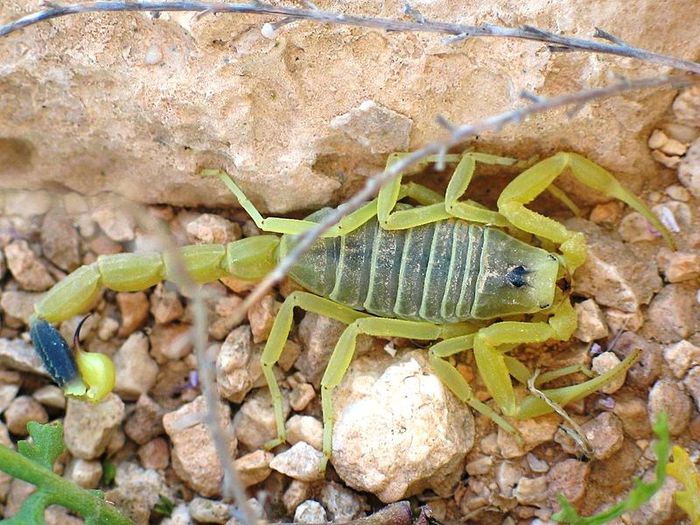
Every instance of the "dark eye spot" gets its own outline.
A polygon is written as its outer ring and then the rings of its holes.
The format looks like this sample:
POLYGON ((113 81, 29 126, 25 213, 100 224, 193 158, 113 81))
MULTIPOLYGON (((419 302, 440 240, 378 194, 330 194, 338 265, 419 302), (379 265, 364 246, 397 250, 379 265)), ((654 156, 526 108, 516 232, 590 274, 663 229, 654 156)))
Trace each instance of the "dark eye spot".
POLYGON ((529 272, 523 265, 518 265, 510 270, 506 275, 506 281, 512 286, 518 288, 527 285, 525 277, 529 272))

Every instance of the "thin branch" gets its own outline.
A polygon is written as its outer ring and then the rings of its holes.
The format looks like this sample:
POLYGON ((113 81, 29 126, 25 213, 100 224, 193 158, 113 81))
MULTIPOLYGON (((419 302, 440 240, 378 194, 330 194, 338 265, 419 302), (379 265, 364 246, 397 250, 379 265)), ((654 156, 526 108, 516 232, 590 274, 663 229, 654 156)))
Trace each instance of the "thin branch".
POLYGON ((478 26, 428 20, 415 21, 341 14, 322 10, 277 6, 260 2, 244 3, 233 3, 190 1, 97 1, 66 5, 52 3, 44 9, 30 14, 0 26, 0 37, 41 22, 51 19, 74 14, 97 12, 113 12, 146 11, 152 12, 183 11, 215 13, 245 13, 263 15, 275 15, 326 24, 335 24, 395 31, 424 32, 453 35, 459 40, 469 37, 498 37, 522 39, 546 43, 558 50, 583 51, 623 56, 700 74, 700 63, 677 58, 630 46, 608 33, 598 29, 596 35, 607 42, 560 35, 528 26, 513 28, 491 24, 483 24, 478 26))
POLYGON ((429 144, 397 160, 386 170, 368 178, 363 188, 347 201, 336 208, 315 226, 299 236, 299 240, 295 245, 278 264, 273 271, 266 276, 234 311, 231 316, 241 322, 250 307, 259 301, 268 291, 285 277, 291 268, 322 234, 336 224, 344 217, 361 207, 366 202, 374 197, 381 187, 412 166, 429 155, 440 154, 455 146, 469 137, 489 131, 499 132, 506 124, 520 122, 530 115, 569 105, 580 105, 596 99, 606 98, 628 91, 654 88, 663 86, 676 88, 691 84, 695 81, 690 78, 663 76, 620 82, 604 87, 585 90, 571 94, 567 94, 546 98, 540 97, 530 105, 488 117, 475 124, 451 125, 452 131, 446 139, 429 144))

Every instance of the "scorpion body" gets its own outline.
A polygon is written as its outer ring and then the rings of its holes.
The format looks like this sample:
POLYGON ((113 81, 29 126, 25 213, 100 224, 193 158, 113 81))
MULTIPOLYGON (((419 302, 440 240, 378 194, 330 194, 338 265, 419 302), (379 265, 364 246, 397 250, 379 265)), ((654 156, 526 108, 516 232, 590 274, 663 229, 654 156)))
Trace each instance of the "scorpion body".
MULTIPOLYGON (((591 394, 628 369, 639 356, 634 352, 612 370, 576 385, 540 390, 546 398, 516 395, 513 380, 526 385, 533 373, 506 352, 521 344, 535 344, 550 340, 568 341, 576 327, 576 315, 569 299, 571 274, 586 260, 585 237, 524 206, 546 189, 576 212, 576 207, 552 182, 567 169, 579 181, 638 210, 673 246, 670 234, 646 206, 600 166, 576 154, 562 152, 529 167, 506 186, 497 202, 498 211, 490 210, 470 200, 460 200, 472 178, 476 162, 512 166, 516 160, 469 152, 439 159, 458 164, 444 196, 415 183, 402 183, 399 176, 381 190, 377 197, 330 228, 292 268, 289 275, 308 290, 289 293, 275 319, 260 360, 273 399, 278 437, 267 445, 272 447, 286 440, 283 399, 274 370, 293 325, 293 310, 298 307, 348 324, 334 349, 320 384, 324 429, 322 450, 327 461, 332 454, 332 393, 350 366, 358 334, 435 341, 428 349, 431 366, 443 382, 458 398, 515 435, 518 431, 492 407, 477 398, 450 358, 463 351, 472 351, 478 371, 496 406, 507 416, 524 419, 551 412, 554 404, 563 405, 591 394), (418 206, 399 202, 411 198, 418 206), (534 239, 538 247, 519 239, 534 239)), ((305 219, 264 218, 226 172, 206 169, 204 174, 217 176, 231 190, 262 232, 278 235, 258 235, 224 245, 206 244, 183 247, 177 257, 158 254, 118 254, 99 257, 95 263, 81 267, 59 283, 35 306, 31 335, 42 358, 67 395, 98 402, 115 386, 114 364, 104 354, 76 351, 74 368, 67 344, 59 344, 60 333, 48 323, 57 323, 90 309, 105 286, 116 291, 142 291, 164 280, 173 280, 183 268, 195 282, 206 283, 228 275, 250 283, 261 280, 292 249, 299 235, 316 225, 330 210, 319 210, 305 219)), ((540 374, 534 382, 536 386, 582 369, 571 367, 540 374)), ((387 167, 400 155, 390 156, 387 167)))

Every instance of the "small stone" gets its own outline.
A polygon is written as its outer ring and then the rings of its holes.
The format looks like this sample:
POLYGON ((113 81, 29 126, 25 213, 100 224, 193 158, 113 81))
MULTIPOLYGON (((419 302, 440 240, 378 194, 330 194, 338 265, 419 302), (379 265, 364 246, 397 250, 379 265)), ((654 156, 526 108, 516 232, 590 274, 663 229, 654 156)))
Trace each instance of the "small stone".
POLYGON ((178 361, 190 355, 193 349, 193 344, 191 332, 192 328, 191 324, 172 324, 168 325, 155 325, 152 329, 149 337, 151 349, 151 354, 158 363, 162 364, 168 361, 178 361))
POLYGON ((505 498, 509 498, 513 497, 513 490, 524 475, 524 469, 517 464, 509 461, 501 461, 496 468, 495 473, 495 479, 501 494, 505 498))
POLYGON ((647 321, 644 326, 643 333, 649 337, 663 343, 672 343, 686 338, 691 334, 693 323, 693 305, 695 301, 696 286, 677 284, 668 284, 652 300, 647 311, 646 317, 647 321))
POLYGON ((688 146, 675 139, 668 139, 664 145, 660 148, 663 153, 670 156, 682 156, 687 152, 688 146))
POLYGON ((145 292, 119 292, 116 296, 116 300, 121 314, 122 320, 121 326, 118 333, 120 337, 124 337, 128 336, 143 326, 147 320, 149 309, 149 303, 145 292))
POLYGON ((678 168, 678 176, 679 180, 695 198, 700 198, 700 138, 697 138, 690 146, 684 158, 682 159, 678 168))
POLYGON ((682 123, 686 124, 697 128, 700 121, 700 87, 696 85, 691 85, 681 90, 674 100, 672 107, 675 119, 682 123))
POLYGON ((596 303, 632 313, 638 310, 641 304, 648 304, 654 293, 660 289, 662 284, 654 261, 638 257, 628 246, 603 231, 600 227, 581 219, 571 219, 565 222, 566 226, 585 233, 588 247, 586 263, 578 269, 574 283, 574 290, 581 295, 594 298, 596 303))
POLYGON ((294 522, 298 523, 317 524, 327 522, 327 515, 325 510, 321 504, 313 500, 306 500, 297 507, 294 514, 294 522))
POLYGON ((649 418, 655 422, 663 411, 667 414, 669 431, 672 436, 680 435, 686 428, 689 422, 692 409, 692 404, 689 397, 682 387, 674 381, 667 379, 661 379, 655 383, 649 393, 648 402, 649 418))
MULTIPOLYGON (((257 518, 257 522, 267 522, 264 508, 258 500, 254 498, 250 498, 248 501, 248 505, 252 513, 254 518, 257 518)), ((234 515, 225 525, 247 525, 248 520, 243 520, 234 515)))
POLYGON ((173 510, 170 517, 164 518, 160 525, 193 525, 193 523, 189 511, 188 506, 183 503, 179 503, 173 510))
POLYGON ((675 283, 695 279, 700 275, 700 254, 695 253, 672 251, 668 249, 664 249, 659 254, 658 259, 660 268, 669 283, 675 283))
POLYGON ((184 308, 179 299, 179 294, 174 290, 170 290, 164 283, 159 283, 155 288, 150 297, 150 311, 156 322, 160 324, 165 324, 179 319, 184 314, 184 308))
POLYGON ((626 330, 633 331, 638 331, 642 326, 644 322, 644 317, 641 309, 631 313, 612 308, 606 308, 604 313, 606 321, 610 331, 614 333, 626 330))
POLYGON ((608 412, 604 412, 583 424, 581 427, 584 434, 591 446, 594 454, 595 459, 601 460, 609 457, 621 448, 624 438, 622 422, 613 414, 608 412))
POLYGON ((11 404, 15 399, 20 388, 20 384, 2 384, 0 387, 0 413, 4 412, 11 404))
POLYGON ((114 363, 116 370, 116 381, 114 389, 124 400, 136 400, 143 394, 147 393, 155 383, 159 368, 157 364, 150 356, 148 352, 149 346, 148 339, 142 332, 137 332, 130 335, 114 356, 114 363))
POLYGON ((699 412, 700 410, 700 366, 695 366, 688 373, 683 382, 686 388, 690 394, 693 398, 696 407, 699 412))
POLYGON ((301 441, 305 442, 318 450, 322 450, 322 441, 323 427, 321 422, 317 419, 311 416, 294 415, 286 422, 287 436, 288 442, 293 445, 301 441))
POLYGON ((613 413, 619 417, 622 423, 625 434, 629 435, 632 439, 643 439, 649 437, 652 431, 648 416, 647 403, 643 400, 630 394, 617 394, 613 413))
POLYGON ((35 350, 33 346, 21 339, 10 339, 0 338, 0 366, 16 370, 35 373, 44 376, 49 376, 38 354, 35 350))
POLYGON ((221 347, 216 360, 216 380, 220 394, 227 399, 235 403, 241 403, 251 389, 260 385, 260 381, 263 377, 260 359, 262 352, 262 346, 253 344, 250 326, 244 325, 233 330, 227 337, 221 347))
POLYGON ((170 460, 170 450, 167 442, 163 437, 158 437, 140 446, 137 452, 142 465, 145 469, 162 470, 168 467, 170 460))
POLYGON ((19 396, 12 401, 5 412, 5 420, 8 428, 11 433, 17 436, 28 436, 27 423, 31 421, 35 421, 41 423, 48 423, 48 415, 44 407, 32 398, 28 396, 19 396))
POLYGON ((585 495, 590 468, 589 464, 572 459, 568 459, 561 462, 554 464, 546 476, 547 480, 547 496, 551 505, 559 509, 558 498, 561 493, 568 501, 574 505, 579 504, 585 495))
POLYGON ((490 472, 493 466, 494 462, 492 456, 480 456, 479 458, 471 461, 466 464, 466 472, 471 476, 485 475, 490 472))
POLYGON ((540 507, 544 506, 547 495, 547 476, 542 476, 534 478, 521 478, 513 491, 513 495, 521 505, 528 505, 540 507))
POLYGON ((331 481, 324 484, 320 492, 319 497, 320 502, 326 510, 330 520, 334 523, 346 523, 350 522, 356 518, 363 516, 363 511, 366 510, 366 505, 362 497, 353 491, 336 482, 331 481))
POLYGON ((83 488, 90 489, 94 489, 98 487, 103 473, 102 465, 100 461, 90 460, 86 460, 78 458, 73 458, 67 466, 64 473, 64 477, 70 480, 83 488))
POLYGON ((667 187, 665 191, 668 196, 674 200, 684 202, 688 202, 690 199, 690 192, 686 188, 678 184, 674 184, 667 187))
POLYGON ((52 198, 50 193, 42 190, 38 191, 14 191, 5 193, 5 215, 16 215, 22 217, 30 217, 43 215, 47 213, 51 206, 52 198))
POLYGON ((120 426, 125 414, 125 405, 117 395, 110 393, 100 404, 94 404, 73 399, 68 400, 64 425, 64 437, 66 446, 73 456, 88 460, 97 458, 104 452, 113 434, 120 426))
POLYGON ((23 289, 29 291, 44 291, 50 288, 55 283, 55 279, 50 274, 45 266, 31 249, 26 241, 22 240, 14 240, 5 247, 4 251, 8 267, 13 276, 23 289))
POLYGON ((648 140, 648 145, 650 149, 660 149, 669 139, 663 131, 659 129, 655 129, 652 133, 648 140))
POLYGON ((620 359, 624 359, 631 353, 637 351, 641 351, 637 362, 626 373, 627 379, 626 381, 629 386, 642 389, 648 389, 661 374, 663 362, 663 358, 660 345, 646 339, 631 331, 626 331, 619 336, 611 349, 620 359))
POLYGON ((271 474, 270 463, 275 454, 261 450, 257 450, 253 452, 240 457, 234 461, 234 465, 240 477, 241 482, 245 488, 264 481, 271 474))
POLYGON ((67 509, 58 505, 51 505, 45 509, 44 514, 45 525, 84 525, 84 522, 81 518, 71 515, 67 509))
POLYGON ((124 211, 114 206, 103 206, 92 212, 92 218, 99 225, 102 230, 111 240, 120 243, 134 240, 135 235, 135 225, 132 217, 124 211))
POLYGON ((198 244, 204 243, 213 244, 224 244, 241 239, 241 226, 217 215, 204 213, 188 223, 186 229, 190 242, 198 244))
POLYGON ((212 301, 207 301, 211 317, 208 330, 210 337, 216 340, 223 340, 236 326, 240 325, 238 317, 234 314, 239 307, 243 300, 238 295, 223 295, 212 301))
POLYGON ((101 318, 98 327, 97 336, 103 341, 108 341, 114 338, 117 334, 119 327, 119 322, 111 317, 105 317, 107 316, 101 318))
POLYGON ((195 497, 189 504, 189 515, 195 520, 202 523, 214 523, 225 524, 230 517, 230 509, 229 505, 222 501, 216 501, 199 497, 195 497))
POLYGON ((163 416, 163 409, 152 399, 146 395, 141 395, 136 404, 133 411, 128 418, 124 426, 124 430, 127 436, 138 444, 143 445, 160 435, 164 432, 162 420, 163 416))
POLYGON ((652 242, 657 240, 657 234, 647 219, 637 211, 628 214, 621 220, 618 229, 619 233, 623 240, 629 243, 643 242, 646 241, 652 242))
POLYGON ((676 378, 681 379, 685 375, 689 368, 700 365, 700 348, 686 340, 681 341, 665 346, 663 352, 664 358, 669 367, 676 378))
POLYGON ((253 337, 254 343, 260 343, 266 341, 272 328, 273 323, 281 305, 280 303, 276 301, 272 295, 268 294, 252 306, 248 312, 248 318, 253 337))
MULTIPOLYGON (((668 476, 666 481, 658 491, 654 493, 650 500, 642 505, 636 510, 629 514, 630 523, 637 525, 656 525, 664 523, 681 523, 682 519, 673 519, 679 518, 673 510, 677 508, 674 503, 674 497, 679 491, 683 490, 683 486, 675 478, 668 476)), ((646 483, 650 483, 657 478, 654 469, 649 469, 642 478, 646 483)))
MULTIPOLYGON (((620 364, 621 360, 612 352, 607 351, 593 358, 592 363, 592 370, 599 375, 601 375, 611 370, 620 364)), ((600 391, 606 394, 612 394, 621 388, 626 380, 627 374, 626 372, 617 375, 613 380, 600 389, 600 391)))
POLYGON ((71 272, 81 265, 80 248, 80 242, 79 235, 66 215, 61 213, 54 213, 50 212, 45 215, 42 225, 41 232, 41 242, 43 255, 58 267, 67 272, 71 272))
MULTIPOLYGON (((233 423, 235 430, 236 436, 241 444, 251 451, 262 448, 265 443, 277 437, 276 421, 269 391, 264 388, 255 390, 248 396, 234 417, 233 423)), ((283 413, 285 421, 289 413, 288 402, 285 397, 283 404, 283 413)))
POLYGON ((316 393, 312 385, 308 383, 297 383, 293 388, 290 394, 289 399, 290 405, 293 410, 297 412, 303 411, 316 396, 316 393))
POLYGON ((323 478, 323 474, 321 471, 321 466, 323 458, 323 454, 305 442, 298 442, 288 450, 277 455, 270 461, 270 468, 288 476, 294 479, 307 482, 316 481, 323 478))
POLYGON ((670 156, 665 154, 659 150, 653 150, 651 153, 651 157, 656 161, 670 169, 675 169, 679 164, 681 159, 677 156, 670 156))
MULTIPOLYGON (((177 410, 166 414, 163 418, 163 425, 173 445, 171 458, 174 469, 178 476, 189 486, 204 496, 211 497, 220 495, 223 476, 223 471, 216 448, 208 431, 202 420, 206 410, 206 403, 203 396, 199 396, 193 401, 184 405, 177 410)), ((219 411, 222 426, 226 429, 229 425, 230 411, 228 405, 221 404, 219 411)), ((231 456, 235 458, 237 442, 232 438, 229 443, 231 456)))
POLYGON ((107 457, 111 457, 115 455, 123 449, 126 443, 127 439, 125 433, 119 428, 113 432, 106 447, 106 452, 107 457))
POLYGON ((148 525, 153 507, 157 504, 161 496, 172 500, 176 498, 166 483, 162 473, 152 470, 144 470, 135 463, 130 461, 125 461, 118 464, 115 479, 115 488, 105 493, 105 499, 113 503, 137 525, 148 525))
POLYGON ((289 514, 292 514, 301 503, 308 498, 310 491, 310 484, 308 483, 296 480, 292 480, 287 489, 284 493, 282 498, 285 508, 289 514))
POLYGON ((500 427, 498 429, 498 446, 502 457, 506 459, 514 458, 523 456, 540 444, 544 443, 553 439, 559 424, 559 419, 557 415, 551 414, 525 420, 508 420, 520 433, 524 442, 522 447, 518 442, 514 436, 500 427))
POLYGON ((433 372, 423 351, 402 352, 398 360, 382 352, 361 357, 353 361, 345 377, 333 394, 333 416, 332 463, 337 473, 349 487, 376 494, 383 502, 395 501, 430 488, 439 495, 450 495, 462 472, 465 455, 473 447, 474 423, 470 410, 449 391, 433 372))
POLYGON ((100 234, 90 240, 88 244, 90 250, 96 255, 110 255, 120 253, 123 251, 122 245, 110 239, 105 234, 100 234))
POLYGON ((408 148, 411 128, 413 123, 411 119, 384 106, 372 100, 367 100, 348 112, 332 119, 330 124, 331 128, 342 131, 345 135, 367 150, 371 154, 385 154, 397 151, 404 151, 408 148))
POLYGON ((578 321, 577 328, 574 334, 575 337, 584 342, 591 342, 608 336, 608 328, 602 312, 600 308, 595 301, 590 298, 580 303, 576 303, 574 306, 577 316, 578 321))
MULTIPOLYGON (((8 290, 2 293, 0 300, 0 308, 5 312, 5 322, 9 324, 8 316, 20 320, 23 325, 28 325, 31 317, 34 313, 34 305, 42 298, 44 294, 21 291, 8 290)), ((18 324, 17 328, 21 328, 21 324, 18 324)))
POLYGON ((47 385, 35 391, 32 395, 34 399, 43 405, 53 408, 64 409, 66 405, 66 398, 62 389, 55 385, 47 385))
POLYGON ((16 478, 11 480, 5 504, 4 513, 4 517, 8 518, 15 515, 20 509, 25 500, 36 491, 36 487, 33 485, 20 479, 16 478))
POLYGON ((86 213, 89 211, 89 204, 83 195, 75 192, 70 192, 63 195, 63 208, 68 215, 76 215, 86 213))
POLYGON ((599 224, 610 226, 616 225, 619 221, 622 214, 622 207, 618 201, 611 201, 594 206, 589 217, 589 221, 599 224))

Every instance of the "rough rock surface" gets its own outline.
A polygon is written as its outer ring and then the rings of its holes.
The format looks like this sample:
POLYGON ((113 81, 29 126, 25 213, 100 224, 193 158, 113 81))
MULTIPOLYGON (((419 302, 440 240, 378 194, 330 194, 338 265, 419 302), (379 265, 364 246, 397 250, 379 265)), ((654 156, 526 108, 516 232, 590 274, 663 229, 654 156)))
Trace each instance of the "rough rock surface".
POLYGON ((125 413, 124 404, 116 394, 111 393, 100 403, 96 405, 72 399, 68 400, 64 426, 64 434, 66 446, 72 455, 79 458, 88 460, 96 458, 104 452, 112 436, 123 420, 125 413))
POLYGON ((334 396, 334 413, 333 452, 331 461, 336 471, 347 484, 359 490, 372 492, 385 502, 395 501, 430 487, 438 494, 448 494, 459 477, 465 455, 474 443, 474 421, 468 407, 457 400, 442 384, 428 366, 425 352, 416 351, 401 355, 397 361, 385 355, 375 353, 354 361, 334 396), (364 436, 374 436, 368 441, 364 436))
MULTIPOLYGON (((69 16, 20 31, 0 41, 4 67, 0 95, 6 102, 0 112, 0 185, 47 185, 51 181, 80 192, 113 191, 139 201, 214 206, 234 201, 218 181, 194 177, 199 165, 227 168, 261 207, 277 212, 317 207, 335 201, 363 175, 383 166, 387 153, 405 145, 415 149, 443 132, 434 117, 439 114, 454 122, 468 121, 518 105, 522 89, 541 96, 608 82, 613 73, 640 78, 660 68, 621 58, 583 53, 552 53, 543 43, 490 38, 444 43, 444 35, 393 32, 305 23, 284 25, 271 40, 262 34, 261 26, 269 17, 175 14, 154 17, 147 13, 69 16), (389 139, 368 143, 376 135, 389 139)), ((563 5, 542 0, 524 3, 503 1, 471 3, 468 11, 456 9, 454 3, 421 3, 417 8, 427 19, 471 23, 498 23, 516 27, 527 24, 568 35, 586 37, 598 26, 635 45, 693 60, 700 51, 700 35, 689 21, 694 0, 679 1, 672 11, 651 0, 624 6, 602 2, 563 5), (658 19, 667 27, 660 48, 658 19)), ((653 166, 645 144, 637 139, 667 108, 674 94, 669 90, 628 93, 610 102, 587 106, 568 119, 562 109, 500 131, 497 151, 530 157, 534 144, 540 153, 572 148, 593 156, 637 189, 638 174, 653 166)), ((322 8, 348 13, 402 18, 402 2, 346 4, 331 1, 318 4, 322 8)), ((38 7, 35 2, 8 0, 0 8, 0 22, 19 17, 38 7)), ((483 135, 480 142, 494 142, 493 136, 483 135)))

